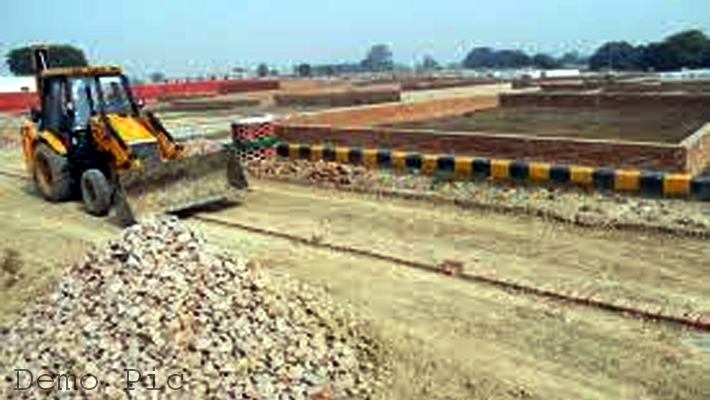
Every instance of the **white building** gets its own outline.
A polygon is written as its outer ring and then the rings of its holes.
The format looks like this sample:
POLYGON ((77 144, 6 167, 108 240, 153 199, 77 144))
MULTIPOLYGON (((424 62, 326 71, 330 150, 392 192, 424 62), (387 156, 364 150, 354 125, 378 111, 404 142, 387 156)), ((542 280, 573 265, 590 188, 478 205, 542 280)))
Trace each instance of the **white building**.
POLYGON ((710 80, 710 69, 698 69, 696 70, 685 70, 678 72, 668 72, 660 73, 660 81, 675 81, 698 80, 710 80))
POLYGON ((0 76, 0 93, 4 93, 21 92, 25 91, 34 92, 36 91, 35 83, 35 79, 32 77, 16 77, 0 76))
POLYGON ((542 78, 575 78, 580 77, 581 74, 579 70, 575 69, 558 69, 556 70, 546 70, 541 72, 542 78))

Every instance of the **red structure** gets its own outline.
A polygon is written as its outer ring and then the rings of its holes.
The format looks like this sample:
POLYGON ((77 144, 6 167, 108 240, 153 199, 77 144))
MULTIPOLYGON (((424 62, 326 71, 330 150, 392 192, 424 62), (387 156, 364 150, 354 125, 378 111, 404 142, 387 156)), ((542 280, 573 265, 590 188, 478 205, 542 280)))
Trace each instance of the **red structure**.
MULTIPOLYGON (((240 140, 251 141, 266 137, 273 136, 275 131, 273 123, 270 121, 261 121, 257 122, 252 122, 232 123, 232 135, 234 140, 238 141, 240 140)), ((276 155, 276 149, 272 147, 273 148, 266 148, 249 151, 244 152, 241 156, 244 162, 256 159, 263 159, 268 156, 272 156, 276 155)))
MULTIPOLYGON (((149 84, 133 85, 132 89, 135 97, 150 101, 166 96, 183 95, 223 94, 270 90, 279 89, 279 80, 212 80, 210 81, 175 82, 159 84, 149 84)), ((0 112, 22 112, 40 104, 36 93, 20 92, 14 93, 0 93, 0 112)))

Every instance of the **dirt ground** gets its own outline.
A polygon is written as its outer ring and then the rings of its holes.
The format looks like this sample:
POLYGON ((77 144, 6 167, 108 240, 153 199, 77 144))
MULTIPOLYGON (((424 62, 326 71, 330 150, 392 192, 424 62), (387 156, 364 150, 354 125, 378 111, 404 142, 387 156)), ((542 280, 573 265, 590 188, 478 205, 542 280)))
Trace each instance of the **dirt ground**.
POLYGON ((443 89, 415 91, 406 91, 402 93, 402 102, 412 102, 425 101, 444 98, 466 97, 479 96, 486 96, 506 92, 521 92, 521 90, 513 90, 508 82, 503 84, 468 86, 443 89))
POLYGON ((149 108, 158 114, 167 116, 176 115, 205 115, 203 116, 232 114, 235 115, 244 115, 268 113, 280 116, 288 115, 293 113, 320 110, 326 108, 321 106, 301 107, 284 107, 276 106, 273 100, 273 95, 279 91, 269 91, 267 92, 212 96, 204 98, 191 99, 169 102, 163 102, 152 104, 149 108))
POLYGON ((408 122, 391 125, 395 127, 417 129, 430 129, 448 131, 528 134, 538 136, 556 136, 650 142, 678 143, 704 125, 709 120, 708 114, 690 110, 668 109, 652 112, 642 109, 635 110, 565 109, 521 107, 483 110, 455 118, 445 118, 419 122, 408 122))
MULTIPOLYGON (((592 309, 553 302, 370 259, 323 250, 190 218, 187 222, 201 229, 214 244, 257 260, 275 274, 288 275, 328 287, 333 297, 369 325, 386 350, 382 355, 390 372, 387 384, 381 389, 380 398, 415 399, 693 399, 710 398, 710 348, 704 347, 710 336, 650 321, 642 321, 592 309)), ((707 246, 699 240, 587 230, 529 219, 485 213, 468 212, 402 200, 384 201, 363 195, 313 189, 256 180, 244 205, 198 215, 306 236, 317 235, 324 240, 432 263, 451 257, 462 258, 472 271, 492 271, 498 276, 554 288, 597 289, 608 294, 653 299, 678 305, 692 304, 710 310, 710 286, 706 281, 710 257, 707 246)), ((116 235, 120 230, 102 220, 84 215, 78 203, 48 204, 37 197, 25 181, 0 175, 0 241, 3 249, 16 249, 19 267, 3 272, 4 289, 0 294, 1 311, 6 319, 42 293, 42 289, 60 272, 59 261, 75 259, 89 243, 116 235)), ((7 154, 0 158, 3 170, 22 171, 18 157, 7 154)))
MULTIPOLYGON (((379 393, 382 399, 668 399, 710 399, 710 335, 659 323, 543 299, 366 258, 319 249, 187 217, 188 222, 203 231, 214 244, 256 260, 277 275, 287 275, 327 287, 335 300, 351 308, 382 342, 389 380, 379 393)), ((541 288, 580 294, 593 294, 599 299, 683 313, 687 311, 710 312, 710 247, 702 240, 661 235, 586 229, 531 219, 404 200, 383 200, 373 197, 253 179, 253 190, 243 205, 197 216, 241 223, 434 264, 448 258, 462 259, 467 273, 484 274, 541 288)), ((0 174, 0 319, 10 321, 23 306, 37 298, 60 272, 63 264, 79 257, 90 243, 118 235, 120 228, 84 214, 79 203, 49 204, 40 199, 26 181, 0 174)), ((166 124, 208 127, 217 130, 235 117, 227 112, 219 116, 174 113, 166 124)), ((16 140, 7 140, 0 151, 0 171, 24 173, 16 140)), ((17 119, 0 119, 0 139, 17 136, 17 119)), ((564 121, 563 129, 573 129, 580 121, 564 121)), ((630 124, 633 118, 612 117, 630 124)), ((560 126, 559 122, 542 122, 546 126, 560 126)))

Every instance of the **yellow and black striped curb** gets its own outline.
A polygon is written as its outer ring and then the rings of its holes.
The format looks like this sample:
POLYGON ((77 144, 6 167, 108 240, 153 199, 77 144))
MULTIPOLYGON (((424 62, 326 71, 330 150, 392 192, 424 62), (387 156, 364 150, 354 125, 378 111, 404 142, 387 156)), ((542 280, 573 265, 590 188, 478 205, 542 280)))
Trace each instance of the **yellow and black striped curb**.
POLYGON ((651 197, 685 197, 702 201, 710 201, 710 177, 663 173, 651 171, 625 170, 568 165, 557 165, 545 163, 514 160, 492 159, 446 155, 431 155, 409 152, 392 151, 387 149, 368 149, 352 147, 336 147, 317 145, 292 144, 282 142, 276 145, 277 155, 291 159, 319 160, 363 165, 369 168, 417 171, 430 175, 452 175, 460 179, 483 179, 487 178, 544 183, 571 184, 587 186, 602 190, 637 193, 651 197))

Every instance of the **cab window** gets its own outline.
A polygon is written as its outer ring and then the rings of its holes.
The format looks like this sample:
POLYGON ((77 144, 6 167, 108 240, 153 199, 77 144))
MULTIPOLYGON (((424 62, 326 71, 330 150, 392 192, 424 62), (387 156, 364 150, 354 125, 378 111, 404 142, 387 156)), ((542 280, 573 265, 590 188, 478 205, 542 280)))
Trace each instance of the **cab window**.
POLYGON ((128 114, 132 114, 133 110, 121 78, 116 76, 112 76, 110 77, 103 77, 99 78, 99 84, 100 84, 103 97, 103 106, 106 113, 128 114))
POLYGON ((44 87, 45 95, 43 99, 43 116, 42 123, 44 129, 50 129, 56 132, 63 132, 67 121, 67 103, 68 95, 66 88, 65 80, 61 79, 53 79, 47 81, 44 87))

